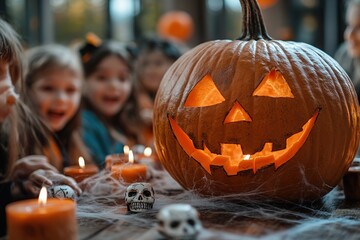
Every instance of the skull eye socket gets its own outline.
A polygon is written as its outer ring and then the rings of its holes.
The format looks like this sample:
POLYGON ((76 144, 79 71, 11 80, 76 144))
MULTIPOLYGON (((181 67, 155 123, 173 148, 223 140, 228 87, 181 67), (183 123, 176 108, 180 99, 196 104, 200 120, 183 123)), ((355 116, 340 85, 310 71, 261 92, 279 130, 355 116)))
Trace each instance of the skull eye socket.
POLYGON ((144 190, 143 195, 146 197, 150 197, 151 196, 151 192, 148 190, 144 190))
POLYGON ((188 96, 184 105, 186 107, 202 107, 215 105, 221 103, 225 101, 225 99, 219 91, 210 75, 209 74, 205 76, 204 76, 202 80, 200 80, 190 92, 188 96))
POLYGON ((137 192, 133 190, 131 191, 129 191, 128 195, 129 197, 133 197, 136 196, 137 192))
POLYGON ((188 219, 187 222, 190 226, 195 226, 195 221, 192 219, 188 219))
POLYGON ((172 228, 176 228, 179 227, 180 223, 179 221, 173 221, 170 223, 170 227, 172 228))

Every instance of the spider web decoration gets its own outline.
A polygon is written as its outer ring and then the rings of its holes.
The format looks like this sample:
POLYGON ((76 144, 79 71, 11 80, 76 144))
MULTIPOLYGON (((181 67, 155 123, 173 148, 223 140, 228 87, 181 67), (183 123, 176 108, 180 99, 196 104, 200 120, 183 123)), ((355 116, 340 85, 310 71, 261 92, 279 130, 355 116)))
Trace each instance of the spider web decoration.
POLYGON ((155 191, 155 203, 153 209, 146 212, 136 214, 128 212, 124 200, 125 192, 127 185, 122 182, 112 178, 110 173, 105 171, 85 180, 82 184, 84 191, 78 200, 77 214, 79 221, 79 225, 82 230, 88 229, 87 236, 81 239, 89 239, 93 236, 104 239, 155 239, 159 239, 160 236, 156 229, 156 216, 160 209, 168 204, 181 203, 189 204, 199 211, 203 227, 198 239, 324 239, 357 239, 360 232, 360 211, 356 209, 360 204, 344 202, 344 196, 341 188, 337 187, 319 201, 303 203, 281 202, 270 202, 265 199, 259 200, 254 200, 251 193, 230 195, 225 197, 202 197, 191 191, 184 190, 171 177, 166 171, 155 169, 150 167, 151 177, 150 181, 155 191))

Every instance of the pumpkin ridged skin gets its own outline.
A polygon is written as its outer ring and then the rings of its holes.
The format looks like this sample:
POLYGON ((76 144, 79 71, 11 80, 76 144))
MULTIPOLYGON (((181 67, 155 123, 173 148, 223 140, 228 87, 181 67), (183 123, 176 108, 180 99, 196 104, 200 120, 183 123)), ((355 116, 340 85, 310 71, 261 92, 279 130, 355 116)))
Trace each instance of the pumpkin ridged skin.
POLYGON ((167 171, 185 188, 206 195, 251 194, 252 197, 265 197, 269 199, 280 199, 297 201, 318 199, 338 184, 354 158, 359 142, 360 134, 359 123, 360 119, 357 98, 353 85, 343 69, 329 56, 320 50, 304 43, 288 42, 259 38, 255 40, 220 40, 203 43, 188 52, 175 62, 165 75, 160 86, 155 100, 154 121, 155 145, 161 162, 167 171), (244 152, 251 154, 261 150, 265 142, 273 142, 273 150, 279 150, 286 147, 286 138, 299 131, 317 110, 320 111, 313 128, 303 146, 288 162, 276 169, 272 165, 259 169, 255 174, 251 171, 243 171, 234 176, 228 176, 221 166, 211 166, 211 175, 195 160, 187 155, 176 139, 169 123, 168 116, 172 117, 191 139, 197 149, 203 149, 204 143, 211 152, 220 154, 220 143, 230 143, 241 144, 244 152), (206 74, 210 74, 217 87, 226 100, 222 103, 206 107, 184 107, 187 95, 206 74), (283 75, 291 89, 294 98, 276 98, 253 96, 254 91, 264 77, 271 69, 276 69, 283 75), (240 122, 223 125, 223 121, 235 101, 238 101, 251 117, 253 122, 240 122))

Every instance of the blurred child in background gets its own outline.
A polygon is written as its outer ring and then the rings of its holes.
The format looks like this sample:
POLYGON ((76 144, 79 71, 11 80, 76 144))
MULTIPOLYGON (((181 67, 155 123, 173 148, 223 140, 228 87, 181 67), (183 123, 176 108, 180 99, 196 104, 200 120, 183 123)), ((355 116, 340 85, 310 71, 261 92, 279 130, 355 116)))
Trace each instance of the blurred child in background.
POLYGON ((88 148, 91 152, 93 158, 99 167, 103 168, 106 155, 114 153, 122 153, 124 145, 131 146, 141 142, 141 122, 135 97, 133 77, 133 69, 131 60, 129 53, 122 44, 115 42, 103 42, 97 38, 88 36, 86 44, 79 50, 82 56, 84 72, 86 80, 84 94, 84 106, 82 114, 84 140, 88 148))
POLYGON ((153 145, 152 119, 153 115, 153 108, 155 97, 161 81, 165 73, 168 69, 182 54, 180 48, 174 43, 168 40, 157 38, 147 38, 139 45, 138 56, 136 62, 136 69, 135 67, 136 77, 137 99, 140 110, 140 114, 146 126, 143 134, 146 138, 146 145, 151 146, 153 145))
POLYGON ((21 60, 22 56, 22 49, 17 35, 9 24, 0 19, 0 157, 0 237, 6 234, 6 219, 5 208, 7 204, 21 199, 34 197, 38 195, 41 187, 56 184, 66 184, 72 187, 77 193, 81 192, 74 180, 58 173, 56 169, 48 163, 46 156, 36 155, 30 155, 35 153, 47 144, 46 138, 42 137, 40 133, 45 131, 38 119, 19 100, 15 91, 15 85, 18 91, 21 91, 21 82, 22 66, 21 60))
POLYGON ((344 69, 347 73, 354 84, 360 102, 360 0, 349 0, 346 13, 346 18, 347 26, 345 30, 344 35, 345 42, 340 47, 336 53, 335 58, 344 69))
POLYGON ((90 161, 90 157, 80 135, 81 120, 80 115, 80 104, 83 81, 82 67, 78 55, 67 47, 53 44, 37 47, 30 49, 27 56, 27 71, 25 76, 26 102, 47 126, 52 132, 54 136, 49 136, 51 141, 51 146, 55 153, 51 158, 51 163, 60 171, 65 167, 69 165, 78 165, 78 158, 81 156, 90 161))
MULTIPOLYGON (((339 48, 334 57, 344 69, 346 71, 353 83, 358 96, 359 103, 360 101, 360 0, 350 0, 347 7, 346 14, 346 18, 347 26, 344 33, 344 37, 345 41, 339 48)), ((357 152, 357 157, 360 157, 360 145, 357 152)))

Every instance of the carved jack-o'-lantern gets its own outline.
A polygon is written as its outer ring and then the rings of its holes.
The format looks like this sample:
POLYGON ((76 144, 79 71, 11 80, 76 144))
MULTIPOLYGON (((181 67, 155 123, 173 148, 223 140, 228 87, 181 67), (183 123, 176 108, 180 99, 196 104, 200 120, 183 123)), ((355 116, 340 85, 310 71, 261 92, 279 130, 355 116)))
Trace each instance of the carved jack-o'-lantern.
POLYGON ((359 142, 359 114, 357 98, 352 83, 344 71, 334 60, 322 51, 304 43, 288 42, 273 40, 267 35, 258 5, 255 0, 240 0, 244 17, 243 36, 236 41, 222 40, 206 42, 189 51, 173 64, 164 77, 156 97, 154 115, 154 128, 158 155, 165 169, 186 189, 192 189, 204 195, 219 195, 245 193, 255 197, 264 197, 268 199, 307 200, 317 199, 337 185, 353 159, 359 142))

